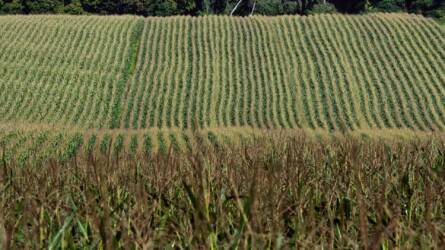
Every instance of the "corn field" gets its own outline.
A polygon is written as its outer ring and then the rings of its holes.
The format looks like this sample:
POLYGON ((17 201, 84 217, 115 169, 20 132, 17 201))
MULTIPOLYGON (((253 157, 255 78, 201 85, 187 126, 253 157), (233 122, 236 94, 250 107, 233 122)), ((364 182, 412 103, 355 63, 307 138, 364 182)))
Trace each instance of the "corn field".
POLYGON ((212 16, 199 17, 67 16, 0 16, 0 242, 3 248, 96 249, 208 248, 259 249, 315 248, 370 249, 437 249, 445 244, 444 210, 445 176, 445 29, 430 19, 416 15, 379 13, 355 16, 333 15, 263 17, 234 17, 212 16))
MULTIPOLYGON (((193 150, 184 154, 163 153, 148 155, 119 154, 123 144, 123 136, 106 134, 89 136, 87 147, 69 160, 78 145, 80 137, 74 133, 65 141, 59 133, 44 132, 37 135, 29 146, 30 154, 18 149, 18 160, 12 162, 4 152, 0 160, 0 241, 5 249, 221 249, 440 249, 445 243, 445 137, 435 136, 420 140, 386 141, 367 138, 340 137, 327 140, 309 137, 302 133, 274 135, 251 140, 238 147, 207 146, 203 141, 193 145, 193 150), (44 144, 48 144, 47 155, 57 152, 61 158, 38 163, 43 153, 37 149, 44 144), (90 154, 95 140, 100 153, 90 154)), ((157 132, 153 137, 146 135, 141 143, 149 146, 153 140, 168 141, 169 135, 157 132)), ((30 135, 17 134, 8 136, 25 142, 30 135)))
MULTIPOLYGON (((430 132, 444 131, 445 123, 445 30, 434 22, 420 16, 401 14, 372 14, 360 16, 325 15, 302 17, 265 17, 237 18, 211 16, 201 17, 140 18, 136 17, 6 16, 0 18, 0 123, 6 138, 3 143, 14 152, 14 145, 22 150, 21 141, 26 141, 30 148, 42 148, 38 144, 49 145, 49 153, 61 149, 59 144, 77 140, 76 146, 106 152, 114 150, 113 146, 100 150, 97 145, 114 143, 117 137, 123 148, 136 152, 167 151, 171 146, 178 151, 190 148, 196 131, 209 143, 226 143, 232 138, 239 140, 259 132, 275 130, 291 131, 296 129, 337 132, 392 130, 430 132), (20 125, 42 128, 31 136, 30 129, 9 131, 20 125), (78 132, 73 140, 73 133, 61 130, 59 135, 49 130, 55 126, 78 132), (11 134, 29 134, 29 139, 11 134)), ((24 152, 22 159, 28 160, 24 152)))
POLYGON ((362 16, 327 15, 303 17, 253 17, 249 18, 205 17, 138 18, 134 17, 76 17, 60 16, 0 17, 0 113, 1 121, 10 123, 55 124, 81 128, 132 129, 136 130, 153 128, 194 129, 241 127, 264 129, 321 129, 330 131, 391 128, 427 131, 443 131, 445 124, 445 30, 434 22, 420 16, 400 14, 374 14, 362 16))

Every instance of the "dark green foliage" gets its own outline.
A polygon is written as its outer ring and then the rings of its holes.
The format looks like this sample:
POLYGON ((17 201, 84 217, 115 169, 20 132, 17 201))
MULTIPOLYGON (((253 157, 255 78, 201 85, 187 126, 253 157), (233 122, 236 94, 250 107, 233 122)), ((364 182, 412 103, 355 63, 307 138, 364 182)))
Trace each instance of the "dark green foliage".
POLYGON ((309 14, 314 14, 331 13, 336 13, 337 11, 336 6, 330 3, 326 3, 324 4, 316 4, 309 12, 309 14))
POLYGON ((256 5, 256 7, 254 13, 254 14, 267 15, 279 15, 283 13, 284 13, 283 8, 284 7, 281 0, 259 0, 256 5))
POLYGON ((284 6, 284 12, 288 14, 306 14, 311 10, 313 6, 319 2, 318 0, 287 0, 283 2, 284 6))
POLYGON ((405 0, 381 0, 383 1, 378 1, 375 5, 377 11, 392 12, 401 12, 405 10, 404 1, 405 0))
POLYGON ((64 5, 64 1, 62 0, 22 0, 22 4, 26 13, 34 14, 49 13, 62 13, 63 11, 64 5))
POLYGON ((124 147, 124 135, 121 134, 116 137, 116 138, 113 145, 113 153, 114 157, 118 158, 120 154, 124 147))
POLYGON ((181 151, 179 143, 175 135, 175 133, 170 133, 169 136, 170 143, 172 148, 175 153, 179 153, 181 151))
POLYGON ((152 142, 152 137, 151 139, 150 135, 145 135, 144 138, 144 153, 148 156, 152 153, 153 149, 152 142))
POLYGON ((33 139, 31 144, 29 147, 23 146, 24 150, 18 155, 17 159, 17 163, 21 166, 22 166, 27 163, 28 163, 28 160, 37 154, 37 153, 41 148, 43 144, 47 140, 48 136, 48 131, 36 135, 38 136, 34 139, 33 139))
POLYGON ((218 138, 216 134, 212 132, 208 132, 208 139, 212 145, 215 149, 215 150, 219 150, 221 146, 219 140, 218 142, 218 138))
POLYGON ((134 73, 136 67, 138 52, 142 34, 144 24, 143 20, 138 20, 136 24, 134 25, 132 34, 130 39, 131 43, 128 50, 127 57, 127 61, 125 64, 125 68, 120 79, 118 83, 116 93, 117 91, 117 97, 112 107, 112 115, 110 123, 110 128, 118 128, 120 125, 121 114, 122 110, 121 100, 123 93, 124 95, 125 86, 127 82, 131 77, 134 73))
MULTIPOLYGON (((86 13, 109 14, 129 14, 151 16, 192 15, 223 14, 229 14, 233 9, 239 0, 117 0, 6 0, 0 0, 0 14, 25 14, 48 13, 65 13, 78 15, 86 13)), ((270 15, 295 14, 304 14, 331 13, 337 10, 344 13, 361 13, 367 11, 398 12, 404 11, 423 14, 435 17, 439 19, 444 17, 444 0, 329 0, 325 1, 321 0, 242 0, 234 15, 246 16, 251 14, 270 15), (335 8, 333 8, 330 3, 334 4, 335 8)))
MULTIPOLYGON (((235 12, 233 13, 234 15, 245 16, 249 15, 252 11, 253 5, 253 0, 242 0, 235 12)), ((235 1, 233 5, 233 7, 235 6, 238 1, 235 1)))
POLYGON ((227 10, 227 5, 228 1, 224 0, 212 0, 211 3, 211 8, 213 13, 216 14, 222 14, 226 12, 227 10))
POLYGON ((158 137, 159 147, 159 152, 162 154, 167 154, 168 152, 168 146, 165 141, 164 134, 163 132, 158 132, 157 137, 158 137))
POLYGON ((333 3, 339 11, 347 13, 358 13, 362 12, 366 10, 367 0, 330 0, 329 2, 333 3))
POLYGON ((100 144, 100 151, 103 155, 107 155, 109 152, 111 146, 112 140, 112 138, 110 134, 106 134, 103 138, 100 144))
POLYGON ((415 13, 423 13, 432 9, 435 4, 435 1, 433 0, 405 0, 405 6, 407 11, 415 13))
POLYGON ((180 10, 182 14, 188 15, 192 15, 196 13, 197 3, 197 1, 195 0, 177 0, 176 3, 177 3, 176 5, 178 9, 179 10, 180 10))
POLYGON ((210 4, 210 0, 197 0, 196 3, 197 10, 197 14, 209 14, 211 13, 210 4))
POLYGON ((64 7, 64 12, 68 14, 77 15, 85 14, 83 13, 86 11, 84 11, 82 6, 79 0, 76 0, 72 2, 64 7))
POLYGON ((144 14, 145 9, 144 6, 145 1, 135 0, 122 0, 118 1, 110 0, 113 2, 117 2, 117 4, 116 13, 120 14, 131 13, 140 14, 144 14))
POLYGON ((85 146, 85 152, 87 155, 91 155, 93 152, 97 137, 95 134, 91 136, 88 140, 85 146))
POLYGON ((76 133, 68 142, 68 143, 60 156, 60 158, 59 160, 63 162, 68 160, 76 156, 79 150, 83 143, 83 135, 80 133, 76 133))
POLYGON ((445 1, 441 0, 371 0, 370 2, 372 6, 376 8, 377 11, 388 12, 408 12, 412 13, 425 14, 438 18, 443 17, 444 13, 440 13, 444 6, 445 1))
POLYGON ((442 7, 437 9, 431 10, 428 14, 433 17, 439 19, 441 19, 443 24, 444 22, 445 24, 445 5, 442 7))
POLYGON ((21 3, 21 1, 17 0, 7 1, 9 0, 2 0, 4 1, 0 1, 0 15, 1 13, 8 14, 19 14, 23 12, 23 6, 21 3))
POLYGON ((130 140, 129 151, 130 155, 135 155, 137 151, 138 145, 138 140, 137 135, 132 135, 130 140))
POLYGON ((177 4, 175 0, 149 0, 145 5, 145 14, 149 16, 168 16, 180 14, 179 10, 178 12, 177 4))
POLYGON ((129 13, 142 15, 144 14, 145 6, 146 1, 136 0, 121 0, 117 1, 113 0, 81 0, 84 7, 85 11, 94 13, 105 14, 125 14, 129 13))

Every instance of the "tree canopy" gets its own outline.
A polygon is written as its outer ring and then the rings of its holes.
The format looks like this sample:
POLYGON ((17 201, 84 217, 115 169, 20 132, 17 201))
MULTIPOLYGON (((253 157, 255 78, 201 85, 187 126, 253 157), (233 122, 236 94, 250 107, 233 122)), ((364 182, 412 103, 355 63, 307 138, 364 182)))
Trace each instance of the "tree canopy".
POLYGON ((129 14, 149 16, 194 15, 221 14, 229 14, 237 5, 234 15, 249 15, 253 13, 263 15, 300 14, 330 13, 336 11, 346 13, 358 13, 370 11, 396 12, 400 11, 427 14, 437 17, 443 17, 445 12, 445 0, 0 0, 0 14, 26 14, 57 13, 80 14, 86 13, 105 14, 129 14))

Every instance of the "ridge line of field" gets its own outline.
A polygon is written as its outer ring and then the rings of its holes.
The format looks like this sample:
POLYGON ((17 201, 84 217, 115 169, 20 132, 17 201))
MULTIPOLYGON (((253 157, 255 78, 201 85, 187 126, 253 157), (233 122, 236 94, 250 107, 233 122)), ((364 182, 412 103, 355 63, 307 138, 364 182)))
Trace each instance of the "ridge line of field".
MULTIPOLYGON (((29 138, 34 137, 47 132, 53 134, 59 134, 72 138, 80 136, 86 139, 92 135, 102 138, 104 136, 109 137, 110 142, 115 141, 118 136, 123 137, 124 142, 135 136, 141 140, 146 135, 153 137, 153 147, 157 143, 163 144, 168 147, 170 139, 168 135, 172 134, 177 135, 185 133, 192 136, 192 141, 197 136, 206 136, 210 133, 217 136, 224 136, 229 137, 233 140, 242 140, 246 137, 261 139, 264 136, 291 136, 303 134, 317 140, 322 139, 333 139, 341 137, 350 138, 358 138, 370 140, 374 139, 378 140, 382 139, 419 140, 426 138, 441 138, 445 136, 444 132, 424 131, 415 130, 404 128, 385 129, 377 130, 364 128, 344 133, 338 131, 330 132, 325 129, 273 129, 261 128, 257 129, 248 127, 232 127, 230 128, 224 127, 197 129, 164 128, 128 129, 123 128, 115 129, 101 128, 103 129, 75 127, 69 129, 63 126, 57 127, 42 124, 31 126, 20 125, 16 126, 5 126, 5 124, 0 124, 0 135, 4 135, 12 133, 22 134, 29 138), (157 141, 161 138, 161 142, 157 141)), ((4 143, 2 137, 0 136, 0 143, 4 143)), ((30 143, 34 141, 31 138, 30 143)), ((24 145, 22 142, 18 144, 24 145)))

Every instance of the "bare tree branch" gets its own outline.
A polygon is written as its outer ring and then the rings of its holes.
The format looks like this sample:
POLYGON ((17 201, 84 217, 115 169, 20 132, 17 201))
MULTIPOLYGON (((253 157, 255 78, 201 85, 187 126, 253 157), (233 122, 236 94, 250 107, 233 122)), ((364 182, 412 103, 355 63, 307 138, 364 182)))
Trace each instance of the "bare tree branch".
POLYGON ((236 10, 242 1, 243 0, 239 0, 238 2, 233 9, 230 14, 231 17, 236 10))
POLYGON ((251 12, 249 16, 251 16, 255 13, 254 12, 256 5, 256 1, 255 1, 252 8, 251 12))

